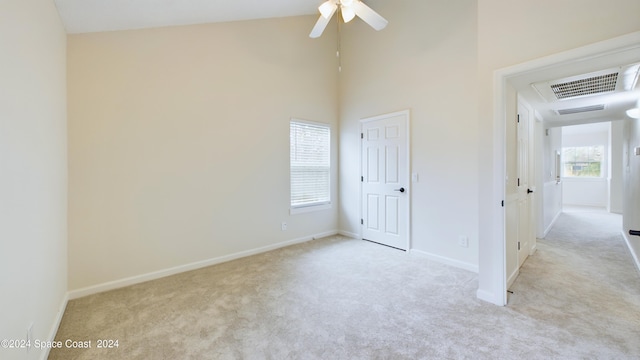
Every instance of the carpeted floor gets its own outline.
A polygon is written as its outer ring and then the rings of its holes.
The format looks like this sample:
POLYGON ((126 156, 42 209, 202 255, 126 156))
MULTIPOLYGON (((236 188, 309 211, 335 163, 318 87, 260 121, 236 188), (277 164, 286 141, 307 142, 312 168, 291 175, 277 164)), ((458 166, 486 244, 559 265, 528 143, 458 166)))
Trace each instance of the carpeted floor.
POLYGON ((538 251, 527 260, 513 286, 508 307, 498 307, 476 299, 477 275, 376 244, 338 236, 314 241, 194 271, 75 300, 68 303, 56 340, 92 340, 92 349, 52 349, 50 359, 640 359, 640 277, 620 236, 620 216, 603 213, 572 212, 563 214, 545 240, 538 240, 538 251), (97 349, 97 339, 119 340, 115 349, 97 349))

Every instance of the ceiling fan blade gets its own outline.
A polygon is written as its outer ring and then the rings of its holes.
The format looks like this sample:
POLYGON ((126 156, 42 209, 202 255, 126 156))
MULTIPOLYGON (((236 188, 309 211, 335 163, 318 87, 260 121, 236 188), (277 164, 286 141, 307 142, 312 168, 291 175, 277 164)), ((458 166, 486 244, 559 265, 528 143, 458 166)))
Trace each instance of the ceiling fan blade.
POLYGON ((388 21, 361 1, 355 0, 352 6, 357 16, 358 16, 377 31, 384 29, 388 23, 388 21))
POLYGON ((311 38, 316 38, 320 37, 327 26, 331 18, 331 17, 327 18, 320 16, 309 36, 311 38))
POLYGON ((338 6, 333 2, 327 1, 320 6, 319 10, 321 11, 321 15, 318 20, 311 32, 309 36, 312 38, 316 38, 320 37, 334 14, 337 10, 338 6))
POLYGON ((330 18, 337 9, 338 5, 336 4, 335 0, 328 0, 321 4, 318 9, 322 15, 322 16, 326 18, 330 18))

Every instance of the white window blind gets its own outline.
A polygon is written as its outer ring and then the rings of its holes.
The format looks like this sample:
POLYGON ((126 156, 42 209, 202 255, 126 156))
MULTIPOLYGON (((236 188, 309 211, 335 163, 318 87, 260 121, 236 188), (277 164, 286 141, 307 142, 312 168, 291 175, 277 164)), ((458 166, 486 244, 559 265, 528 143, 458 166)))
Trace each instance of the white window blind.
POLYGON ((330 203, 330 129, 328 125, 292 120, 290 124, 290 168, 291 204, 292 208, 326 204, 330 203))

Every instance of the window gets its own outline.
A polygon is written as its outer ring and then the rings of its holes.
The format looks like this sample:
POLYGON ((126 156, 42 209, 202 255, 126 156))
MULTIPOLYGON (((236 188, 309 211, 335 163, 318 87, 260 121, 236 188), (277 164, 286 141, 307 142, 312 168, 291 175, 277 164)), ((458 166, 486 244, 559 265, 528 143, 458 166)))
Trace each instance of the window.
POLYGON ((290 125, 290 167, 291 209, 304 208, 319 205, 330 205, 330 129, 329 125, 297 120, 291 120, 290 125))
POLYGON ((568 147, 562 149, 563 177, 602 177, 602 165, 604 149, 604 146, 600 145, 598 146, 568 147))

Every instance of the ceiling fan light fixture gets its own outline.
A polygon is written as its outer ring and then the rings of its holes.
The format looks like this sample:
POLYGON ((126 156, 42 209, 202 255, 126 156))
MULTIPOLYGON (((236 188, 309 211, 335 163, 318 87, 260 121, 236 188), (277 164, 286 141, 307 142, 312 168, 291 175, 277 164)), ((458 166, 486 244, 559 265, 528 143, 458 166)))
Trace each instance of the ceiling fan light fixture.
POLYGON ((370 8, 360 0, 327 0, 321 4, 318 8, 321 14, 308 37, 315 38, 320 37, 332 18, 333 14, 340 10, 344 22, 347 23, 357 16, 377 31, 382 30, 389 22, 376 12, 370 8))
POLYGON ((337 9, 337 5, 331 0, 329 0, 320 5, 318 9, 322 16, 326 19, 330 18, 336 10, 337 9))
POLYGON ((341 11, 344 22, 347 23, 351 21, 355 16, 356 14, 353 8, 344 5, 341 7, 341 11))

